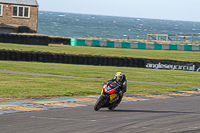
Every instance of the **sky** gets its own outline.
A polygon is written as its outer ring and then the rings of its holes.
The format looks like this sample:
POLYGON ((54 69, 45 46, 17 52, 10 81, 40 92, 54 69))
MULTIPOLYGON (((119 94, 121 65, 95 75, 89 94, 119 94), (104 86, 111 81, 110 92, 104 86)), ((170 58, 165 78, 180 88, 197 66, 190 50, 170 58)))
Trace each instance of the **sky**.
POLYGON ((39 10, 42 11, 52 11, 61 12, 74 13, 89 14, 98 15, 119 16, 125 17, 142 18, 160 19, 173 20, 192 21, 196 21, 200 22, 200 0, 37 0, 39 4, 39 10))

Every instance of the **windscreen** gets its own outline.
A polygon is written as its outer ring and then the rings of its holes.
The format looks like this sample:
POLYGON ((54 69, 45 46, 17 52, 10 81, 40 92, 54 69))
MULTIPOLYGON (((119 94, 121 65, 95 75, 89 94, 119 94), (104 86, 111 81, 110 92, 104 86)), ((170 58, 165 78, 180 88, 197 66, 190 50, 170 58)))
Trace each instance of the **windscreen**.
POLYGON ((113 89, 117 87, 118 85, 115 83, 110 83, 109 85, 108 83, 107 89, 108 91, 113 89))

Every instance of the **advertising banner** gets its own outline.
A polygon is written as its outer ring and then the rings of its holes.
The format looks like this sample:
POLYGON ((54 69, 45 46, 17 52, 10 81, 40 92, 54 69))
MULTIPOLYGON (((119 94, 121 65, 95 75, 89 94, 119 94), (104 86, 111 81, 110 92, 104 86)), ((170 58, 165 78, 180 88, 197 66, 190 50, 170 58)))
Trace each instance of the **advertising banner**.
POLYGON ((200 72, 200 63, 196 62, 184 62, 174 61, 154 60, 146 60, 145 62, 145 66, 146 68, 159 69, 175 70, 178 70, 193 71, 195 71, 200 72))

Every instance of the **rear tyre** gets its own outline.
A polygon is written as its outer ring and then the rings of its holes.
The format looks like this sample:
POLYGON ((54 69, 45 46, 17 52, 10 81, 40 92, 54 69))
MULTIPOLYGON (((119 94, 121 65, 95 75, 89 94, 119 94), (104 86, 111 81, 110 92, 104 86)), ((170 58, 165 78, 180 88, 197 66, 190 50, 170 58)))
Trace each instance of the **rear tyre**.
POLYGON ((104 99, 104 96, 101 95, 95 104, 94 109, 96 111, 97 111, 102 107, 104 99))

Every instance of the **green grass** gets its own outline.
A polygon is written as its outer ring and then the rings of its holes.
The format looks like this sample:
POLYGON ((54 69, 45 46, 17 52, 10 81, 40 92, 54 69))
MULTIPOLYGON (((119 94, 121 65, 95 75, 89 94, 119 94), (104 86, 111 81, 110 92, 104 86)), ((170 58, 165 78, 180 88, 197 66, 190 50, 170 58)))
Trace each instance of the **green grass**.
MULTIPOLYGON (((101 91, 102 86, 101 84, 112 78, 117 71, 122 71, 126 75, 128 80, 143 81, 166 83, 170 83, 188 85, 200 86, 200 77, 198 72, 184 71, 162 70, 148 69, 140 68, 122 67, 100 66, 92 66, 80 65, 64 64, 46 63, 28 62, 6 61, 0 61, 0 70, 8 70, 28 72, 51 74, 74 76, 82 77, 103 78, 105 79, 81 79, 58 77, 50 77, 27 75, 12 74, 0 73, 0 98, 43 98, 51 96, 73 96, 96 95, 101 91)), ((166 59, 171 60, 196 61, 200 61, 199 52, 191 51, 180 51, 158 50, 144 50, 132 49, 110 48, 96 47, 76 46, 74 47, 70 46, 56 45, 42 46, 30 45, 10 44, 0 43, 0 49, 18 50, 27 51, 34 51, 59 53, 76 54, 100 55, 105 56, 118 56, 140 58, 166 59)), ((176 91, 185 90, 190 90, 194 88, 179 86, 155 85, 148 84, 132 83, 128 82, 128 93, 132 94, 137 93, 160 92, 176 91)))
MULTIPOLYGON (((0 92, 0 97, 3 98, 42 98, 54 96, 78 96, 95 95, 99 95, 102 87, 102 83, 106 81, 107 80, 95 79, 78 79, 59 77, 52 77, 38 76, 28 75, 10 74, 0 73, 0 85, 1 83, 0 92)), ((171 86, 161 85, 140 84, 138 83, 128 83, 128 93, 132 94, 137 93, 157 92, 174 91, 185 90, 189 90, 192 88, 186 87, 171 86)))
POLYGON ((186 61, 195 61, 199 62, 200 60, 199 51, 184 51, 164 50, 149 50, 133 49, 113 48, 97 47, 79 46, 59 45, 40 46, 34 45, 28 45, 14 44, 0 43, 0 49, 16 50, 31 51, 49 52, 58 53, 77 54, 97 55, 108 56, 118 56, 127 57, 142 58, 161 59, 173 60, 186 61))
MULTIPOLYGON (((3 61, 2 61, 0 61, 0 70, 9 70, 40 73, 51 74, 64 75, 84 77, 101 78, 104 79, 83 79, 60 77, 50 77, 29 75, 11 74, 4 73, 0 73, 0 85, 1 83, 0 92, 0 97, 3 98, 43 98, 51 96, 74 96, 97 95, 100 93, 102 87, 102 83, 106 82, 107 80, 112 78, 117 71, 122 71, 126 75, 128 80, 145 81, 153 82, 170 83, 175 83, 189 85, 193 85, 200 86, 199 79, 200 81, 200 77, 198 72, 183 71, 163 70, 159 70, 139 68, 118 67, 98 66, 73 65, 69 64, 42 63, 32 62, 3 61)), ((187 90, 191 90, 194 88, 179 86, 157 85, 145 84, 128 82, 128 89, 127 93, 131 94, 138 93, 161 92, 176 91, 187 90)))
POLYGON ((52 77, 38 76, 28 75, 10 74, 0 73, 0 82, 1 86, 0 91, 0 97, 3 98, 17 98, 15 97, 22 98, 40 98, 52 96, 66 96, 87 95, 92 95, 99 94, 96 92, 100 91, 97 86, 100 88, 100 83, 104 82, 100 80, 94 80, 74 79, 58 77, 52 77))
POLYGON ((0 69, 3 70, 10 70, 28 72, 40 73, 51 74, 63 75, 72 76, 85 77, 100 78, 111 79, 117 71, 121 71, 126 75, 128 80, 145 81, 153 82, 170 83, 178 84, 193 85, 200 86, 200 77, 198 72, 189 71, 175 70, 148 69, 144 68, 126 67, 122 67, 102 66, 80 65, 67 64, 51 63, 28 62, 8 61, 0 61, 0 69))

